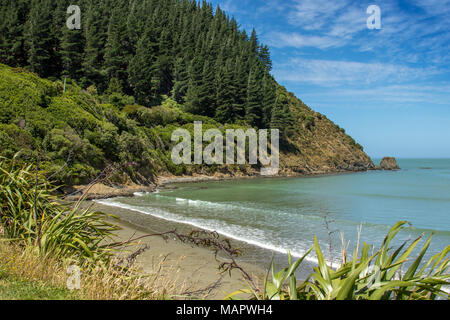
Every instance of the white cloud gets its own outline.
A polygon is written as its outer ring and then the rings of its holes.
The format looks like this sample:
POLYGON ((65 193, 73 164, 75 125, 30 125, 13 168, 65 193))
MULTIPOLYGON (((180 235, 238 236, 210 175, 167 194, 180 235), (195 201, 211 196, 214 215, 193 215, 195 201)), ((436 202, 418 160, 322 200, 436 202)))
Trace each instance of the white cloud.
POLYGON ((289 47, 301 48, 304 47, 313 47, 317 48, 324 49, 332 47, 339 47, 343 45, 347 42, 345 39, 340 39, 336 37, 326 36, 304 35, 297 33, 270 32, 267 36, 269 46, 270 45, 278 48, 289 47))
POLYGON ((366 24, 368 16, 366 10, 368 5, 374 2, 367 0, 357 2, 346 0, 337 1, 321 0, 296 0, 284 5, 284 16, 288 17, 288 22, 297 29, 295 30, 283 28, 280 32, 275 29, 264 34, 265 39, 268 44, 278 48, 302 48, 309 47, 321 49, 350 47, 357 52, 364 52, 375 51, 382 59, 394 63, 406 59, 410 62, 438 64, 450 60, 448 53, 449 46, 450 26, 449 11, 450 13, 450 0, 413 0, 416 6, 423 9, 422 11, 406 11, 398 6, 397 2, 380 0, 375 2, 381 7, 382 21, 382 30, 368 30, 366 24), (410 56, 413 51, 415 56, 410 56))
POLYGON ((450 85, 446 84, 441 86, 424 85, 426 86, 414 85, 399 85, 381 85, 363 89, 331 88, 321 91, 319 96, 317 93, 303 93, 301 98, 313 101, 314 105, 328 105, 326 106, 342 105, 342 103, 336 104, 337 101, 344 101, 348 105, 352 105, 358 107, 364 107, 370 105, 379 107, 383 106, 389 108, 396 106, 399 107, 407 107, 413 105, 419 105, 422 107, 442 105, 446 106, 450 106, 450 85))
POLYGON ((337 17, 331 26, 327 34, 335 37, 344 38, 351 38, 354 34, 367 29, 367 25, 366 23, 367 17, 363 8, 359 7, 350 7, 337 17))
POLYGON ((294 25, 300 26, 306 30, 319 30, 332 20, 338 11, 348 5, 349 1, 347 0, 334 1, 324 0, 296 0, 288 16, 289 22, 294 25))
POLYGON ((385 63, 365 63, 348 61, 326 60, 295 58, 282 65, 276 67, 274 74, 278 80, 301 83, 310 83, 323 86, 359 85, 368 85, 376 83, 401 83, 406 80, 410 81, 420 79, 434 75, 440 72, 434 68, 412 68, 407 66, 385 63))
POLYGON ((441 15, 446 14, 450 12, 450 0, 411 0, 412 3, 417 6, 423 9, 430 15, 441 15))

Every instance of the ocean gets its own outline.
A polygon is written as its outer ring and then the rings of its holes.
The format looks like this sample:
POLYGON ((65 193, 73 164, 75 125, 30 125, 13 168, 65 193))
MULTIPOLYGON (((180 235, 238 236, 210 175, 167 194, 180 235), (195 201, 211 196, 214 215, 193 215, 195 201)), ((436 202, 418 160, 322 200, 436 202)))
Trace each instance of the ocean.
MULTIPOLYGON (((339 262, 342 247, 346 246, 351 254, 357 242, 360 228, 360 241, 379 247, 390 227, 399 221, 409 221, 407 228, 398 235, 392 246, 399 246, 405 241, 412 241, 423 234, 425 239, 434 232, 433 240, 426 256, 427 259, 450 244, 450 159, 398 159, 401 171, 380 171, 309 177, 287 178, 264 178, 197 183, 186 183, 175 185, 176 188, 149 194, 138 194, 132 198, 118 198, 98 201, 103 204, 134 210, 138 214, 151 215, 170 221, 218 232, 223 235, 284 256, 289 251, 293 256, 300 257, 311 247, 316 235, 328 262, 339 262)), ((264 262, 270 263, 271 256, 266 254, 258 258, 264 262)), ((312 253, 308 260, 314 263, 316 258, 312 253)))

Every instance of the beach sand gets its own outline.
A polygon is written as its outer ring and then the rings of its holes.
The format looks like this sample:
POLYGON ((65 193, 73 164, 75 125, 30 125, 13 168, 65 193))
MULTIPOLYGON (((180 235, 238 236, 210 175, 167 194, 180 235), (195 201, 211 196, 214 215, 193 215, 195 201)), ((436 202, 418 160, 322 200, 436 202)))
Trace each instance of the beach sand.
MULTIPOLYGON (((178 273, 179 285, 184 287, 183 291, 193 292, 207 288, 220 281, 210 292, 203 292, 199 295, 208 299, 222 299, 231 293, 247 287, 240 270, 234 270, 230 273, 221 274, 219 270, 220 262, 225 261, 223 256, 218 256, 217 261, 211 249, 184 244, 172 236, 167 241, 158 236, 141 239, 133 248, 127 248, 132 251, 146 245, 148 249, 137 258, 137 264, 145 273, 153 273, 155 265, 163 256, 167 256, 164 266, 176 266, 178 273)), ((120 241, 126 241, 149 234, 165 232, 176 229, 179 234, 187 234, 194 229, 180 224, 176 224, 148 215, 143 215, 130 210, 107 206, 93 202, 85 202, 85 206, 92 205, 92 210, 100 211, 114 215, 120 219, 112 221, 122 228, 116 233, 120 241)), ((237 261, 260 285, 267 271, 247 261, 252 261, 252 257, 246 254, 245 248, 243 248, 243 256, 237 261)), ((241 247, 242 243, 232 242, 233 246, 241 247)))

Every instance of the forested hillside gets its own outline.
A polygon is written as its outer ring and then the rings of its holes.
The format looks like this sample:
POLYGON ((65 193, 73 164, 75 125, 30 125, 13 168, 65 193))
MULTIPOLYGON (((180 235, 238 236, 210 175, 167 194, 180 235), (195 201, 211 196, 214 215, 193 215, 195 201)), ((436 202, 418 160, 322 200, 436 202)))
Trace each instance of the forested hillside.
POLYGON ((233 166, 175 166, 170 162, 171 133, 180 126, 192 130, 193 120, 203 120, 205 129, 213 127, 223 130, 240 127, 273 128, 281 130, 281 173, 310 173, 363 170, 373 167, 373 163, 358 144, 324 116, 313 111, 277 83, 270 73, 272 66, 268 47, 260 43, 255 32, 249 35, 240 29, 238 23, 219 8, 214 10, 210 4, 186 0, 80 0, 76 2, 65 0, 2 0, 0 10, 0 63, 0 107, 0 155, 9 157, 20 150, 22 158, 41 159, 41 167, 57 173, 58 181, 67 184, 87 183, 112 163, 125 169, 115 177, 118 184, 131 180, 140 183, 150 183, 155 175, 170 173, 175 175, 198 173, 250 174, 256 168, 233 166), (72 3, 81 7, 81 30, 71 30, 66 27, 67 9, 72 3))
POLYGON ((214 11, 211 5, 205 2, 201 4, 187 0, 80 0, 75 3, 82 9, 81 30, 71 30, 66 27, 67 8, 75 2, 67 0, 3 0, 0 16, 1 25, 0 29, 1 41, 0 62, 8 65, 25 67, 42 77, 60 79, 63 75, 77 81, 84 88, 94 85, 101 94, 113 83, 118 84, 126 95, 134 96, 136 103, 148 107, 160 104, 163 95, 172 96, 179 104, 186 104, 187 111, 211 117, 222 123, 244 121, 251 126, 268 128, 275 125, 274 112, 276 83, 270 74, 271 62, 268 47, 259 43, 255 32, 249 35, 239 30, 237 22, 218 8, 214 11))

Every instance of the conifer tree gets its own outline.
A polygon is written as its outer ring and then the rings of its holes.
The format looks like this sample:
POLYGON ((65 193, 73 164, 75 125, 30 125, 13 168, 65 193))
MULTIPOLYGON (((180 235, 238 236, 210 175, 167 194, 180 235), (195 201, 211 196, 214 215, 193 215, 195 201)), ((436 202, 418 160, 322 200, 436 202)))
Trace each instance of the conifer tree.
POLYGON ((108 18, 107 14, 106 5, 100 0, 91 0, 90 4, 87 9, 83 23, 85 27, 85 43, 83 64, 83 71, 84 75, 82 81, 83 85, 86 87, 92 84, 95 84, 101 92, 105 90, 107 85, 105 73, 102 71, 104 59, 104 48, 106 43, 108 18))
POLYGON ((254 67, 251 72, 248 79, 247 94, 246 104, 245 108, 246 114, 245 119, 248 124, 256 127, 260 127, 262 123, 262 116, 263 112, 262 99, 263 99, 260 85, 260 81, 258 72, 258 68, 254 67))
POLYGON ((172 48, 172 44, 173 42, 169 31, 170 30, 166 29, 162 31, 159 43, 158 50, 159 54, 154 66, 154 71, 155 79, 158 83, 158 94, 169 94, 173 86, 173 69, 172 48))
POLYGON ((276 83, 272 76, 265 74, 262 81, 263 96, 262 101, 262 114, 263 112, 262 121, 262 127, 269 128, 272 116, 272 110, 276 103, 276 83))
POLYGON ((55 51, 58 41, 54 36, 52 18, 53 8, 53 4, 52 0, 33 0, 31 4, 31 8, 26 30, 26 43, 28 50, 28 62, 30 70, 37 73, 42 77, 46 77, 55 76, 57 73, 57 55, 55 51))
POLYGON ((25 47, 25 42, 24 25, 25 25, 29 9, 26 1, 20 0, 2 0, 2 5, 0 8, 0 62, 13 66, 24 66, 27 62, 27 53, 25 47))
POLYGON ((132 89, 133 89, 136 102, 145 106, 151 106, 155 99, 158 88, 158 84, 155 79, 154 72, 154 64, 157 58, 158 44, 152 30, 148 29, 141 38, 138 43, 135 56, 131 60, 128 69, 129 81, 132 89))
POLYGON ((109 21, 104 59, 104 68, 108 79, 116 78, 120 81, 121 85, 125 90, 129 87, 127 82, 128 78, 127 70, 132 48, 128 35, 127 20, 127 14, 128 8, 127 1, 119 0, 121 1, 116 1, 111 17, 109 21))
POLYGON ((234 111, 236 119, 243 119, 245 116, 245 106, 247 98, 248 76, 245 65, 245 62, 239 58, 236 58, 234 79, 235 87, 234 98, 235 96, 234 111))
POLYGON ((196 56, 192 61, 191 65, 189 69, 189 81, 188 88, 186 96, 187 101, 186 106, 187 111, 193 113, 202 114, 202 104, 201 87, 203 84, 203 67, 204 65, 203 60, 200 56, 196 56))
POLYGON ((187 92, 188 84, 188 73, 185 61, 186 60, 182 58, 178 58, 175 65, 174 78, 174 84, 172 92, 172 96, 178 103, 183 104, 185 103, 185 97, 187 92))
POLYGON ((236 109, 237 107, 234 96, 235 88, 233 78, 233 66, 232 61, 233 60, 229 59, 224 67, 222 67, 216 82, 217 88, 217 103, 216 114, 215 118, 220 122, 224 123, 229 122, 234 122, 237 120, 236 113, 237 115, 236 109))
POLYGON ((270 57, 270 50, 268 46, 264 45, 262 45, 259 50, 259 58, 267 73, 269 73, 272 69, 272 61, 270 57))
MULTIPOLYGON (((58 0, 54 21, 56 26, 60 29, 60 50, 59 54, 61 59, 62 67, 62 75, 78 80, 82 78, 83 74, 83 62, 85 42, 83 29, 69 29, 66 24, 68 15, 67 12, 67 8, 69 7, 70 1, 66 0, 58 0)), ((80 12, 83 12, 82 8, 80 12)))
POLYGON ((252 30, 250 36, 218 6, 216 10, 207 1, 181 0, 77 0, 76 4, 82 8, 82 30, 69 30, 65 25, 68 17, 67 8, 72 2, 68 0, 2 0, 0 8, 0 62, 15 66, 26 67, 44 77, 60 77, 64 75, 76 79, 85 88, 95 84, 99 94, 104 94, 112 80, 118 80, 126 95, 133 95, 137 103, 147 106, 158 104, 165 95, 170 95, 188 111, 197 114, 213 117, 222 122, 243 122, 256 127, 279 126, 280 120, 285 126, 291 114, 282 102, 275 111, 277 84, 271 75, 272 63, 268 47, 259 43, 256 31, 252 30))

